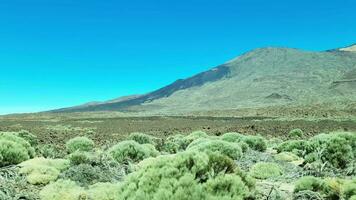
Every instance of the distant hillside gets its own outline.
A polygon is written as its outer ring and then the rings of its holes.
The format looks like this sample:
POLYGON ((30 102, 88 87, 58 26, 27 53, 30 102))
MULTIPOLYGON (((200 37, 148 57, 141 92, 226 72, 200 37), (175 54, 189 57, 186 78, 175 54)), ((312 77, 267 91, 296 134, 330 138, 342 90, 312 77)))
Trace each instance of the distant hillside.
POLYGON ((254 108, 272 106, 300 105, 300 106, 326 103, 333 106, 339 106, 346 102, 356 102, 356 44, 348 47, 322 52, 312 52, 286 48, 262 48, 251 51, 219 66, 186 79, 182 79, 160 89, 144 95, 137 95, 115 101, 111 101, 80 106, 52 111, 57 112, 104 111, 145 111, 161 113, 187 112, 205 110, 219 110, 247 108, 254 108))

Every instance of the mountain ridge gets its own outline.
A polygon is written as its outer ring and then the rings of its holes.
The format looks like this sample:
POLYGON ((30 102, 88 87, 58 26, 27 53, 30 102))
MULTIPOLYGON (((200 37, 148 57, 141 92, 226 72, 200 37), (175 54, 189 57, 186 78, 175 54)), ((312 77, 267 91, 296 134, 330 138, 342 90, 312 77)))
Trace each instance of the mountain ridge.
MULTIPOLYGON (((130 98, 119 101, 107 101, 103 103, 55 110, 49 112, 74 112, 97 111, 152 111, 163 112, 180 111, 216 109, 223 108, 242 108, 248 106, 268 106, 276 104, 284 105, 294 103, 298 104, 312 102, 314 98, 318 103, 324 98, 328 98, 325 94, 333 95, 338 93, 337 97, 350 99, 350 95, 345 95, 344 86, 334 86, 336 80, 339 85, 354 83, 342 83, 343 77, 349 73, 352 77, 356 68, 356 56, 355 52, 338 49, 319 52, 306 51, 293 48, 273 47, 265 47, 256 49, 243 54, 223 64, 185 79, 179 79, 171 84, 149 93, 142 95, 137 95, 130 98), (311 90, 308 92, 296 92, 292 90, 311 90), (322 88, 319 93, 317 85, 322 88), (305 99, 300 98, 299 95, 304 95, 305 99), (315 91, 317 95, 313 95, 311 91, 315 91)), ((351 86, 351 91, 354 95, 354 91, 351 86)))

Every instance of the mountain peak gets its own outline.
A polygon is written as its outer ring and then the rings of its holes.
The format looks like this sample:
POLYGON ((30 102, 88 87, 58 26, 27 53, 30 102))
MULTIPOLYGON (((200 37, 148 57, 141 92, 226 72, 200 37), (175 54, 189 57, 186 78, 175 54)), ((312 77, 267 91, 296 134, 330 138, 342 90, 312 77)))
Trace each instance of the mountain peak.
POLYGON ((356 43, 354 44, 343 48, 337 49, 340 51, 352 52, 356 52, 356 43))

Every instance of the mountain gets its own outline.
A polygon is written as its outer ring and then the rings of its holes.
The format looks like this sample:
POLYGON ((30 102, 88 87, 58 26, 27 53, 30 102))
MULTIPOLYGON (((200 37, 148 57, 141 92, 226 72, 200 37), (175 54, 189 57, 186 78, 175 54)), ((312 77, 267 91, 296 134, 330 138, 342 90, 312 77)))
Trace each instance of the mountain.
POLYGON ((105 102, 84 105, 56 110, 51 112, 73 112, 96 111, 120 111, 133 112, 137 111, 163 113, 187 112, 205 110, 222 110, 246 108, 258 108, 272 106, 304 106, 320 104, 327 104, 333 106, 337 106, 356 101, 356 44, 347 47, 321 52, 312 52, 289 48, 262 48, 253 50, 219 66, 186 79, 180 79, 171 84, 160 89, 143 95, 135 95, 105 102))

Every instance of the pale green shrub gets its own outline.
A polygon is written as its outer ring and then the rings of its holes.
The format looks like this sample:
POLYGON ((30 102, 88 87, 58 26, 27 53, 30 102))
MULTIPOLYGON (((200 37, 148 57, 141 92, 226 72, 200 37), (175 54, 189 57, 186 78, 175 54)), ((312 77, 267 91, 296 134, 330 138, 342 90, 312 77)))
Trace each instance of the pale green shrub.
POLYGON ((79 150, 80 151, 92 151, 94 147, 94 142, 90 139, 86 137, 77 137, 70 139, 66 144, 67 152, 72 153, 79 150))
POLYGON ((345 199, 351 199, 355 197, 356 197, 356 179, 351 180, 345 181, 345 182, 342 189, 342 197, 345 199))
POLYGON ((118 185, 117 184, 107 183, 98 183, 91 186, 89 186, 89 188, 87 191, 87 192, 89 199, 98 200, 113 200, 118 199, 120 194, 119 193, 118 185))
POLYGON ((120 163, 137 162, 149 157, 155 157, 159 155, 159 153, 152 145, 148 144, 140 144, 135 141, 131 140, 127 140, 129 141, 123 141, 114 146, 109 149, 109 153, 116 161, 120 163))
POLYGON ((78 200, 82 198, 87 196, 85 193, 84 189, 79 186, 74 182, 69 180, 59 180, 46 186, 40 191, 40 196, 41 200, 78 200))
POLYGON ((93 158, 93 155, 91 153, 87 152, 80 151, 76 151, 72 153, 69 156, 70 164, 73 165, 86 164, 84 163, 90 164, 93 158))
POLYGON ((17 131, 16 135, 24 139, 29 142, 29 143, 31 146, 35 146, 39 143, 38 142, 37 136, 36 136, 28 131, 26 130, 22 130, 18 132, 17 131))
POLYGON ((239 133, 233 132, 228 132, 230 133, 226 133, 221 136, 221 139, 229 142, 238 142, 242 141, 245 136, 239 133))
POLYGON ((257 163, 250 168, 249 174, 253 177, 259 179, 265 179, 277 177, 283 174, 283 172, 279 165, 275 163, 261 162, 259 163, 257 163))
POLYGON ((226 200, 239 199, 248 199, 254 191, 254 181, 244 173, 238 169, 234 161, 225 156, 215 153, 209 153, 190 151, 178 153, 179 154, 161 156, 157 158, 153 158, 147 159, 140 163, 139 169, 131 174, 120 184, 119 192, 120 196, 116 200, 150 199, 163 200, 167 199, 176 200, 207 199, 222 199, 226 200))
POLYGON ((301 159, 301 158, 294 154, 290 152, 282 152, 278 154, 273 157, 277 160, 288 162, 291 162, 296 161, 301 159))
POLYGON ((50 144, 46 144, 42 145, 38 145, 37 147, 37 151, 40 156, 47 158, 63 158, 65 156, 65 152, 62 152, 57 146, 50 144))
POLYGON ((327 189, 327 186, 325 182, 321 179, 316 177, 310 176, 306 176, 301 178, 295 183, 294 193, 298 193, 298 192, 307 190, 320 193, 324 193, 327 189))
POLYGON ((51 181, 53 181, 57 179, 60 173, 60 172, 69 167, 69 162, 68 160, 60 159, 53 159, 37 158, 33 158, 35 159, 28 160, 19 164, 20 168, 21 166, 20 172, 21 174, 25 174, 28 182, 31 184, 35 185, 40 184, 47 184, 51 181))
POLYGON ((4 132, 0 133, 0 167, 15 164, 17 164, 30 158, 34 157, 35 153, 35 151, 33 147, 24 139, 15 135, 14 133, 7 132, 4 132))
POLYGON ((200 152, 204 152, 209 151, 214 152, 218 152, 229 157, 234 160, 238 160, 242 155, 242 150, 239 144, 238 143, 234 143, 221 140, 202 139, 198 139, 190 144, 187 149, 188 150, 192 150, 200 152))
POLYGON ((142 133, 135 132, 130 134, 128 139, 131 140, 133 140, 140 144, 151 144, 155 146, 157 145, 156 140, 157 142, 157 138, 153 137, 153 136, 142 133))
MULTIPOLYGON (((246 143, 249 147, 250 148, 257 151, 264 151, 267 149, 267 145, 266 141, 262 136, 244 135, 237 133, 232 132, 230 133, 226 133, 221 136, 221 139, 225 141, 238 143, 242 143, 242 142, 246 143)), ((246 147, 245 150, 247 150, 246 147)), ((243 143, 242 145, 244 145, 243 143)))
POLYGON ((304 132, 300 129, 294 129, 292 130, 288 133, 288 135, 289 137, 294 138, 300 138, 304 136, 304 132))
POLYGON ((86 189, 81 187, 74 182, 69 180, 59 180, 46 186, 41 190, 40 194, 41 200, 114 200, 120 197, 118 193, 119 190, 117 184, 105 183, 98 183, 94 185, 90 186, 86 189))
POLYGON ((169 136, 164 142, 162 149, 164 152, 171 153, 177 153, 185 150, 189 144, 190 143, 186 140, 185 136, 184 136, 180 134, 176 134, 178 135, 169 136))

